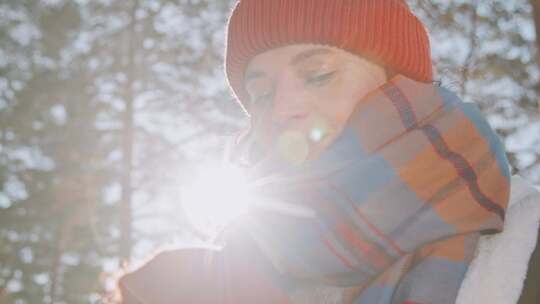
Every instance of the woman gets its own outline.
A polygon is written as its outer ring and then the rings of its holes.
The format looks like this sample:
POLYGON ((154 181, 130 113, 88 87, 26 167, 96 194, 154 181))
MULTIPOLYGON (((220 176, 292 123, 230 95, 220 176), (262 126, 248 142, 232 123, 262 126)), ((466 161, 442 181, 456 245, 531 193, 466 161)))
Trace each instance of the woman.
MULTIPOLYGON (((509 205, 538 199, 538 195, 522 182, 510 191, 510 172, 501 142, 473 105, 462 103, 455 95, 433 83, 428 36, 421 22, 412 14, 404 0, 295 0, 240 0, 233 11, 228 26, 226 73, 232 90, 252 120, 251 129, 238 140, 234 161, 246 165, 258 189, 270 202, 253 207, 249 218, 228 232, 226 248, 218 252, 202 249, 183 250, 160 255, 144 267, 120 281, 126 303, 349 303, 453 303, 475 298, 470 289, 462 286, 468 270, 474 278, 471 264, 482 235, 498 234, 503 228, 509 205), (155 279, 170 284, 169 288, 155 285, 155 279)), ((517 286, 511 293, 517 302, 521 287, 517 286)), ((532 249, 523 255, 528 260, 532 249)))

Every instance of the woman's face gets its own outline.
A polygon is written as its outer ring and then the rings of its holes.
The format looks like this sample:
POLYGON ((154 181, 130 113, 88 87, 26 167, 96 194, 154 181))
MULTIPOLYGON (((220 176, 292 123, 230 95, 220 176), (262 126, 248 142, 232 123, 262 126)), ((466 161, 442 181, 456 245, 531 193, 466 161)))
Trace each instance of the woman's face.
POLYGON ((360 57, 337 48, 313 45, 301 44, 272 49, 253 58, 246 69, 245 87, 250 97, 248 105, 252 118, 252 127, 258 143, 265 148, 275 147, 291 161, 298 162, 315 157, 339 135, 356 105, 366 94, 386 82, 384 69, 360 57))

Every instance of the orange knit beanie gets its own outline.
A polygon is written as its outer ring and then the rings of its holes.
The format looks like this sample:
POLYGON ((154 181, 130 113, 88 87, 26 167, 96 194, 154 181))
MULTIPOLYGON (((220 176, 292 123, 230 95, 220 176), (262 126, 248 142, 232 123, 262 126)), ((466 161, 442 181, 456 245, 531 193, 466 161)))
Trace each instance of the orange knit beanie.
POLYGON ((303 43, 333 46, 361 56, 377 64, 413 79, 424 82, 432 82, 432 67, 428 34, 423 25, 412 13, 404 0, 239 0, 229 18, 226 49, 225 68, 229 84, 240 103, 245 106, 249 97, 243 86, 244 73, 248 63, 253 57, 270 49, 286 45, 303 43))

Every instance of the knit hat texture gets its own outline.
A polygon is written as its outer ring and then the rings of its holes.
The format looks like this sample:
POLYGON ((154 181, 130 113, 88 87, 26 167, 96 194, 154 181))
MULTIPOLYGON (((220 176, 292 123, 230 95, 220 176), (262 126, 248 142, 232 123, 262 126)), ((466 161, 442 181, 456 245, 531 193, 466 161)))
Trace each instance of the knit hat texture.
POLYGON ((239 0, 233 10, 228 23, 225 62, 225 68, 230 87, 245 110, 249 97, 243 85, 245 69, 253 57, 271 49, 293 44, 316 44, 336 47, 360 56, 393 71, 422 82, 431 82, 433 77, 429 38, 423 25, 411 11, 404 0, 239 0))

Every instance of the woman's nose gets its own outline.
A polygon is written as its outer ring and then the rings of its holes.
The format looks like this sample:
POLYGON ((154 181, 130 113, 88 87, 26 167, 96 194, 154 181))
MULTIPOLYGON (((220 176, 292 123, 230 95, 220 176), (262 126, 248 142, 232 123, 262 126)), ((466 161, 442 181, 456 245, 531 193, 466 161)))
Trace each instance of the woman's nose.
POLYGON ((299 86, 292 81, 285 79, 276 87, 274 95, 272 114, 272 121, 279 126, 286 125, 296 120, 300 120, 306 117, 308 113, 308 106, 306 98, 299 86))

